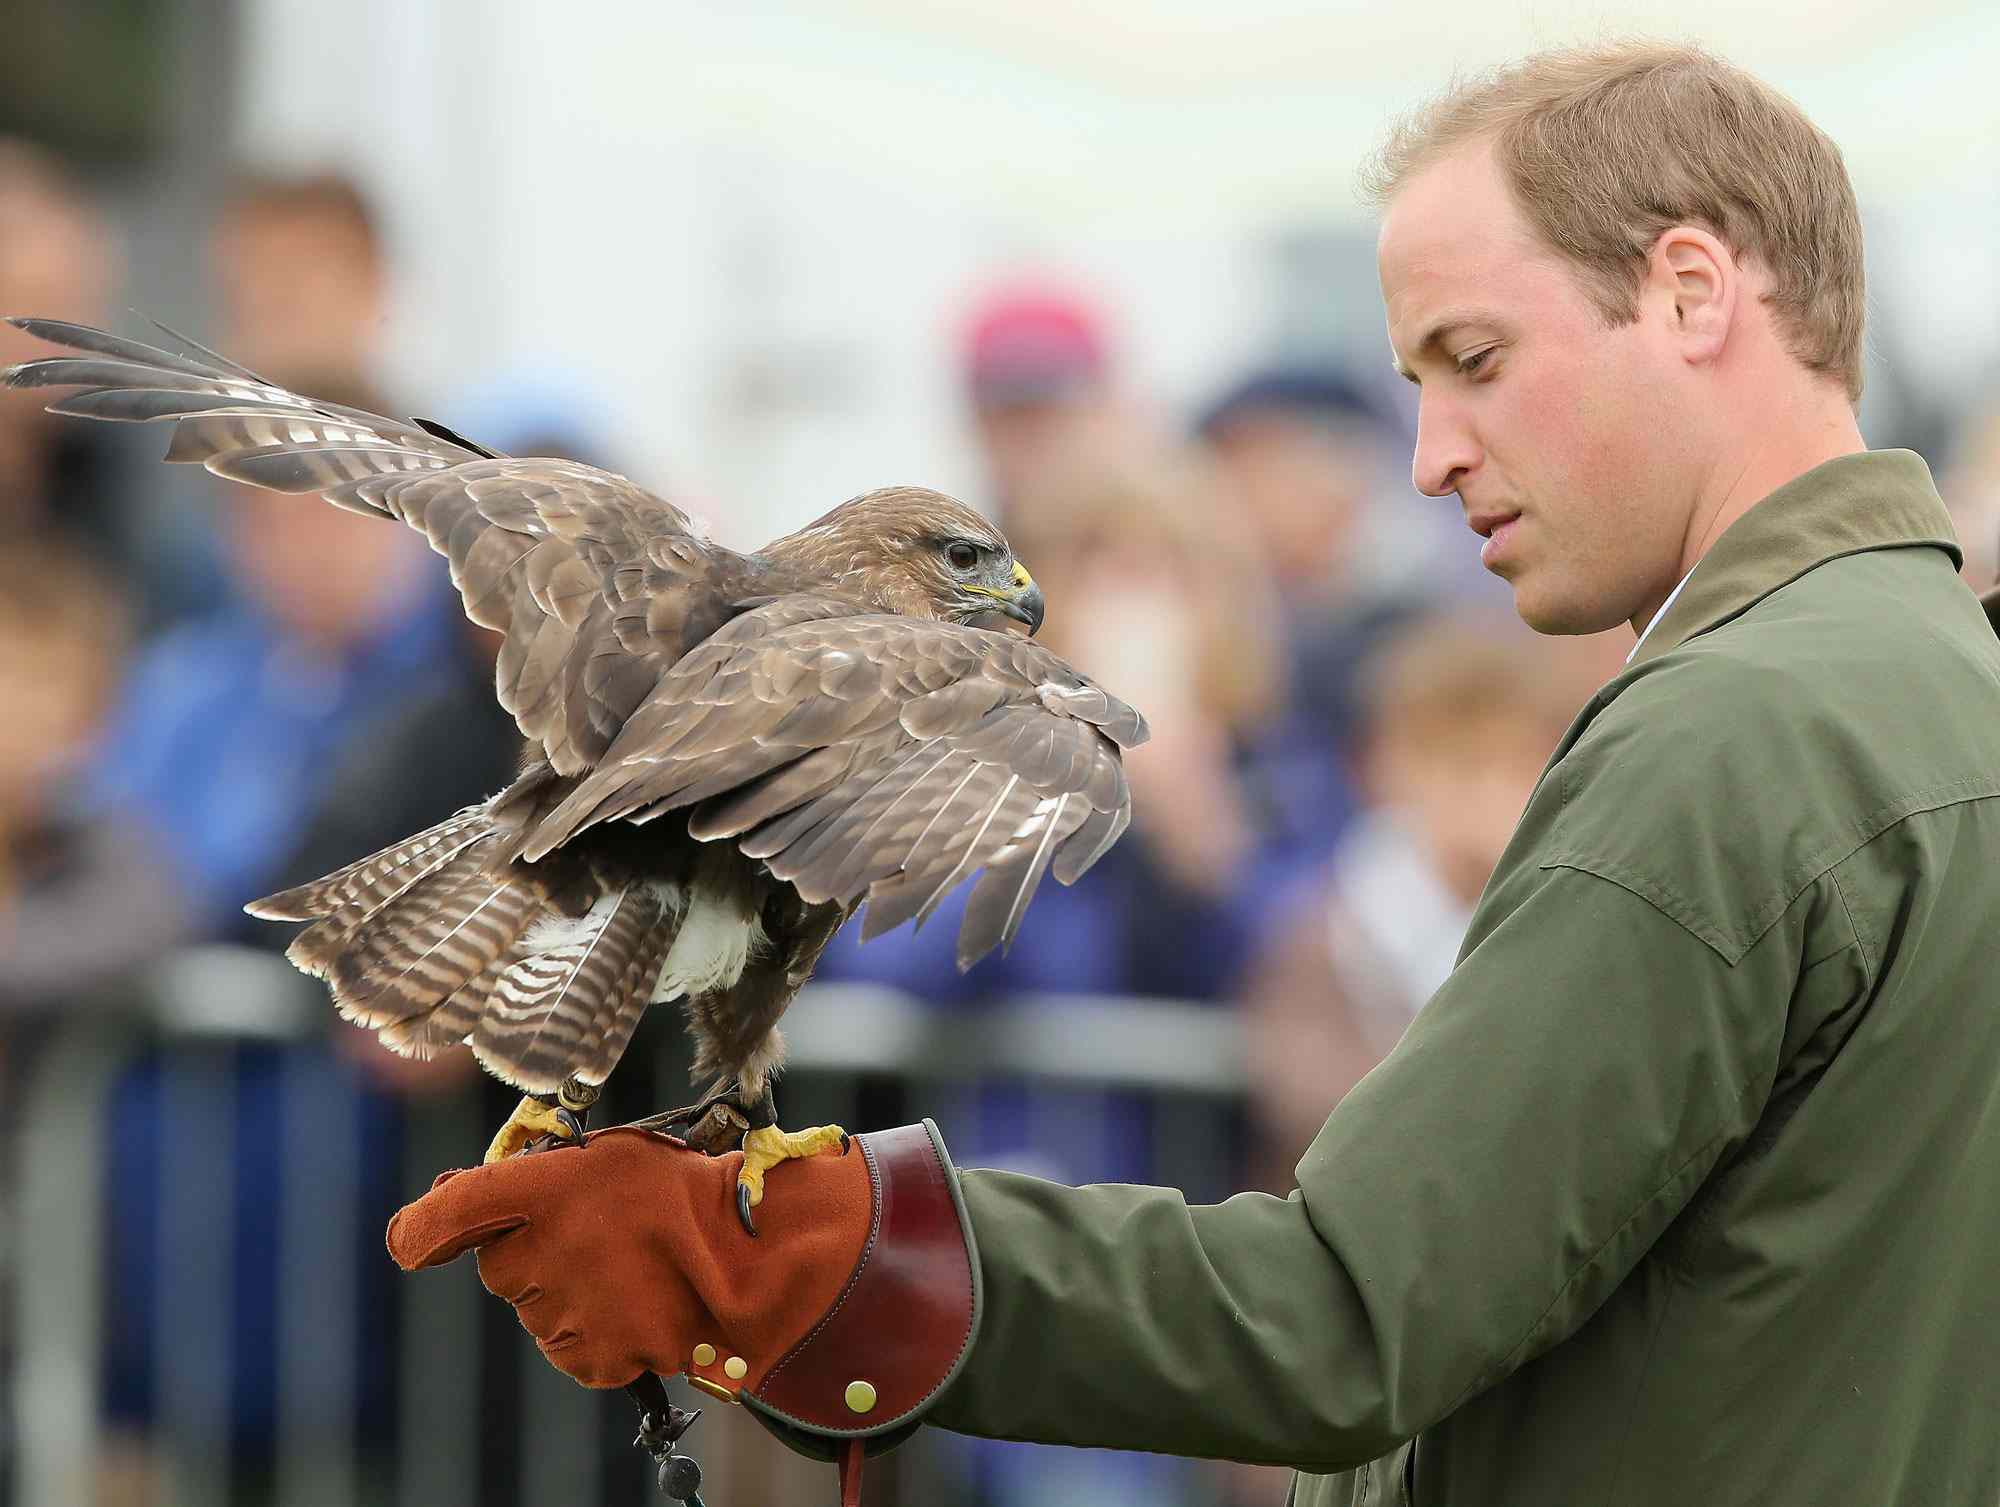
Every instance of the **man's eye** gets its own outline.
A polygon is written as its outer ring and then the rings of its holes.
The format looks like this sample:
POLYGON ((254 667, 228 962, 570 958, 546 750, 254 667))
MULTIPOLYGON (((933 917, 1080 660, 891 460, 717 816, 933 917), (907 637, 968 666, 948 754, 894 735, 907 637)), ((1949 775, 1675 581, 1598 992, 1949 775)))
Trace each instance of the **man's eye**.
POLYGON ((977 551, 974 546, 963 542, 950 545, 947 550, 947 558, 954 568, 962 571, 971 569, 977 562, 977 551))
POLYGON ((1456 364, 1461 375, 1475 375, 1485 364, 1487 359, 1498 347, 1489 347, 1459 358, 1456 364))

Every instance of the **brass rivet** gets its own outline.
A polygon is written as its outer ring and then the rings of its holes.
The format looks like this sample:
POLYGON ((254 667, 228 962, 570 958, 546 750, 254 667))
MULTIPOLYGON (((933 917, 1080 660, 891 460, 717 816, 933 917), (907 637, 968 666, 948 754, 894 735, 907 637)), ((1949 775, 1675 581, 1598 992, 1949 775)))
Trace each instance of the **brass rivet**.
POLYGON ((736 1392, 701 1376, 689 1376, 687 1379, 691 1385, 724 1402, 737 1404, 741 1401, 736 1392))
POLYGON ((692 1358, 695 1364, 701 1366, 713 1365, 718 1355, 714 1347, 704 1341, 694 1347, 692 1358))
POLYGON ((848 1408, 854 1413, 865 1414, 873 1409, 877 1400, 876 1389, 866 1380, 856 1380, 849 1383, 845 1390, 844 1399, 848 1408))
POLYGON ((726 1376, 733 1380, 741 1380, 747 1373, 747 1362, 740 1356, 732 1356, 724 1362, 723 1369, 726 1376))

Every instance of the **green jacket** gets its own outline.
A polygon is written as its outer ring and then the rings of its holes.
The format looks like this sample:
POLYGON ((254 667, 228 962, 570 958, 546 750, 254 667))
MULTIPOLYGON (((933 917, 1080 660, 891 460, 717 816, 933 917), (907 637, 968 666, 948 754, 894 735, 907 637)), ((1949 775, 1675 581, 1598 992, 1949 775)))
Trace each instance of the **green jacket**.
POLYGON ((1456 969, 1390 1057, 1339 1104, 1297 1168, 1298 1191, 1195 1208, 1166 1188, 1062 1186, 999 1172, 962 1175, 987 1305, 978 1342, 930 1421, 970 1434, 1290 1464, 1298 1504, 1418 1503, 1426 1507, 1870 1507, 2000 1502, 2000 906, 2000 642, 1954 571, 1958 548, 1922 460, 1906 451, 1836 459, 1778 490, 1723 533, 1627 667, 1581 712, 1546 771, 1478 908, 1456 969))

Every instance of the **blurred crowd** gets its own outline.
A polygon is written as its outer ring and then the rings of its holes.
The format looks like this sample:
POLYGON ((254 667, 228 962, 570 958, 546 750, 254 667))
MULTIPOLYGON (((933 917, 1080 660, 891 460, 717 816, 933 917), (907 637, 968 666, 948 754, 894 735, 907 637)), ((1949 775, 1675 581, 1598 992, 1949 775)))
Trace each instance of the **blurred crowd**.
MULTIPOLYGON (((823 978, 895 987, 941 1011, 977 1010, 1032 990, 1200 1002, 1240 1016, 1250 1072, 1232 1156, 1238 1184, 1285 1192, 1293 1163, 1336 1100, 1380 1059, 1450 969, 1470 911, 1547 757, 1575 712, 1620 667, 1630 635, 1534 640, 1465 546, 1439 553, 1411 521, 1454 509, 1410 492, 1407 418, 1381 377, 1298 360, 1224 374, 1199 410, 1163 420, 1123 367, 1116 324, 1075 289, 1044 279, 971 290, 953 322, 958 383, 987 478, 975 503, 997 516, 1050 602, 1043 641, 1147 713, 1155 738, 1129 758, 1135 826, 1082 884, 1044 885, 1012 950, 961 975, 953 961, 956 910, 862 947, 851 929, 826 955, 823 978)), ((245 918, 241 904, 383 846, 504 785, 519 739, 491 696, 493 639, 464 622, 442 565, 413 534, 331 508, 157 466, 158 436, 51 418, 35 393, 4 392, 0 405, 0 1062, 18 1087, 51 1036, 82 1021, 125 1020, 163 958, 201 946, 283 947, 286 930, 245 918)), ((337 175, 244 174, 219 199, 205 245, 217 349, 287 387, 358 408, 405 413, 422 401, 378 388, 392 268, 366 188, 337 175)), ((113 1091, 105 1150, 104 1415, 129 1448, 109 1495, 146 1501, 147 1440, 161 1409, 156 1249, 165 1051, 140 1051, 113 1091)), ((0 309, 123 327, 119 244, 64 163, 22 142, 0 142, 0 309)), ((409 1105, 460 1095, 507 1106, 461 1055, 423 1065, 393 1059, 325 1011, 325 1029, 302 1041, 247 1033, 227 1062, 240 1114, 275 1106, 303 1073, 344 1099, 357 1148, 393 1146, 409 1105)), ((996 1082, 935 1113, 962 1161, 1027 1160, 1072 1179, 1174 1177, 1136 1134, 1053 1151, 1033 1143, 1031 1098, 996 1082)), ((516 383, 461 397, 454 423, 495 448, 620 466, 617 443, 566 395, 516 383)), ((1993 574, 2000 410, 1966 416, 1951 454, 1934 455, 1980 585, 1993 574)), ((276 1303, 277 1171, 243 1165, 229 1218, 242 1311, 268 1315, 276 1303)), ((273 1349, 254 1317, 232 1337, 233 1450, 254 1461, 272 1440, 273 1349)), ((374 1228, 408 1194, 393 1156, 359 1151, 374 1228)), ((383 1285, 369 1356, 394 1342, 386 1263, 370 1260, 363 1283, 383 1285)), ((1143 1124, 1144 1096, 1101 1093, 1097 1112, 1143 1124)), ((0 364, 38 353, 26 335, 0 329, 0 364)), ((1005 1465, 987 1463, 990 1496, 1009 1501, 1005 1465)), ((1249 1477, 1213 1489, 1262 1500, 1249 1477)))

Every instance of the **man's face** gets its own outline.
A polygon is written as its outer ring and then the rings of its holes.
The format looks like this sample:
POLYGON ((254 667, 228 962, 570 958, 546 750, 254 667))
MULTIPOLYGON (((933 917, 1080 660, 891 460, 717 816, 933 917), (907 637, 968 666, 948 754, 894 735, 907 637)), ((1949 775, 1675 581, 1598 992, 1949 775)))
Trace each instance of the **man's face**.
POLYGON ((1520 214, 1487 147, 1477 144, 1442 158, 1415 175, 1391 202, 1377 247, 1390 341, 1400 368, 1422 384, 1413 480, 1426 495, 1458 495, 1469 525, 1488 534, 1481 560, 1513 587, 1517 612, 1532 628, 1548 633, 1588 633, 1649 616, 1677 582, 1697 484, 1695 429, 1686 401, 1685 368, 1670 342, 1659 298, 1642 289, 1638 322, 1609 329, 1567 263, 1540 242, 1520 214))

